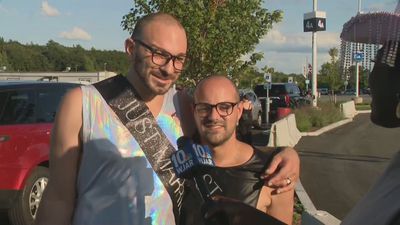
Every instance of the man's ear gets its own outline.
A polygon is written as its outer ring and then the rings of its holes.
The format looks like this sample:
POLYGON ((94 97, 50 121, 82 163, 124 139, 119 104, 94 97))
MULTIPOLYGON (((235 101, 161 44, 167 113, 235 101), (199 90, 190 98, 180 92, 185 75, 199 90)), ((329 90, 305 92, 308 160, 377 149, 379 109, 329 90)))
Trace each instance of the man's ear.
POLYGON ((134 51, 135 45, 135 44, 134 40, 130 37, 129 39, 128 37, 125 41, 125 52, 128 54, 126 55, 132 56, 134 51))

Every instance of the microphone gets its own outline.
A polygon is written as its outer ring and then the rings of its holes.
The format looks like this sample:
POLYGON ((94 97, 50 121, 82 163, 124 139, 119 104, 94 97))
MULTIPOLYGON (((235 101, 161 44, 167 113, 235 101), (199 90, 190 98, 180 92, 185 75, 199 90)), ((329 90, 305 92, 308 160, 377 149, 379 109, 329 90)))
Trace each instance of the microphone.
MULTIPOLYGON (((209 204, 213 204, 210 191, 206 183, 203 178, 204 172, 213 167, 215 167, 214 160, 213 162, 211 151, 208 146, 196 144, 191 141, 188 137, 181 136, 177 141, 178 150, 171 155, 172 164, 176 174, 180 178, 189 179, 193 179, 200 194, 203 200, 206 204, 202 205, 206 208, 209 204)), ((204 223, 208 225, 217 225, 215 224, 224 225, 229 224, 229 220, 226 213, 223 212, 219 213, 218 212, 211 218, 205 219, 204 223)), ((203 215, 205 208, 201 209, 203 215)))
POLYGON ((210 200, 210 192, 207 185, 204 180, 202 176, 203 173, 210 168, 215 166, 212 157, 211 150, 206 146, 193 143, 188 137, 183 136, 177 139, 178 150, 171 155, 171 159, 173 167, 177 177, 187 179, 193 179, 194 180, 198 190, 200 192, 202 199, 206 202, 210 200))

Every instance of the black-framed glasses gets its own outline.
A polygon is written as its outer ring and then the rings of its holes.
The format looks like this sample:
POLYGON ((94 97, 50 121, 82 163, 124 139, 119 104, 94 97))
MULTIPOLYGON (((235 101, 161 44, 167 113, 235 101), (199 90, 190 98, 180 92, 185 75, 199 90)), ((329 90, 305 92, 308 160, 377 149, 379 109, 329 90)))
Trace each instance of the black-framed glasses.
POLYGON ((231 115, 233 111, 233 109, 238 103, 237 101, 236 103, 230 102, 220 102, 216 104, 200 103, 198 103, 194 104, 194 108, 199 117, 204 117, 208 116, 211 112, 213 108, 215 108, 217 112, 221 117, 225 117, 231 115))
POLYGON ((186 60, 186 56, 185 55, 179 56, 181 55, 175 56, 164 50, 158 49, 149 45, 138 39, 134 39, 134 41, 140 44, 150 51, 152 55, 152 62, 157 65, 159 66, 163 66, 169 63, 170 59, 173 63, 173 67, 178 71, 182 71, 186 60))

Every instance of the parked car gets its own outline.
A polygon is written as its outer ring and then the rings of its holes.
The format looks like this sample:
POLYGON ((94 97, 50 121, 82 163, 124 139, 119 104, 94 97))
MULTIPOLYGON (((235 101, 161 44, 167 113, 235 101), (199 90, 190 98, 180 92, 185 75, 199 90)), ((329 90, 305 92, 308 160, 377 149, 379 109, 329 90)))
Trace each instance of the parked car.
POLYGON ((364 88, 360 90, 360 94, 368 95, 372 94, 370 92, 370 88, 364 88))
POLYGON ((48 169, 49 165, 49 153, 50 133, 52 126, 60 100, 67 90, 77 86, 80 84, 66 83, 42 82, 6 82, 0 82, 0 198, 0 210, 7 210, 10 222, 14 225, 25 225, 32 224, 36 214, 44 189, 47 185, 49 173, 48 169))
POLYGON ((352 89, 347 89, 346 91, 345 89, 344 95, 356 95, 356 90, 352 89))
MULTIPOLYGON (((310 104, 311 100, 301 94, 300 88, 294 83, 272 83, 269 91, 270 103, 270 111, 269 115, 270 117, 270 121, 276 120, 279 116, 277 115, 278 111, 278 108, 295 108, 310 104)), ((267 90, 263 84, 259 85, 256 85, 254 91, 258 97, 267 97, 267 90)))
POLYGON ((262 107, 260 101, 257 96, 252 90, 248 89, 242 89, 240 90, 239 91, 240 96, 241 100, 246 94, 248 96, 253 105, 252 115, 253 119, 253 122, 254 126, 259 127, 261 126, 262 120, 261 115, 262 117, 262 107))
POLYGON ((329 92, 328 88, 318 88, 318 92, 322 95, 328 95, 329 93, 329 92))

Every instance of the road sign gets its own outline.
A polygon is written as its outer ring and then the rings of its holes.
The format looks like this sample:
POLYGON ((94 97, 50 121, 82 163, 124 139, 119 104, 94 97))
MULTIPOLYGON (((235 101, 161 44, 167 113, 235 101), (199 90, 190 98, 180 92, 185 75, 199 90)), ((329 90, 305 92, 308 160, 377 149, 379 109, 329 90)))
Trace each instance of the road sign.
POLYGON ((273 76, 269 73, 266 73, 264 76, 265 81, 269 83, 271 83, 272 77, 273 76))
POLYGON ((322 11, 313 11, 315 12, 306 13, 304 14, 303 27, 304 32, 308 32, 325 31, 326 29, 326 13, 322 11))
POLYGON ((310 82, 310 80, 306 79, 305 82, 307 84, 311 83, 310 82))
POLYGON ((359 62, 363 61, 364 57, 364 53, 362 52, 355 52, 353 55, 353 60, 357 62, 359 62))
POLYGON ((288 83, 293 83, 293 77, 288 77, 288 83))

